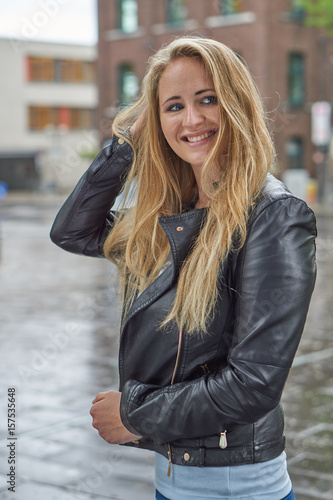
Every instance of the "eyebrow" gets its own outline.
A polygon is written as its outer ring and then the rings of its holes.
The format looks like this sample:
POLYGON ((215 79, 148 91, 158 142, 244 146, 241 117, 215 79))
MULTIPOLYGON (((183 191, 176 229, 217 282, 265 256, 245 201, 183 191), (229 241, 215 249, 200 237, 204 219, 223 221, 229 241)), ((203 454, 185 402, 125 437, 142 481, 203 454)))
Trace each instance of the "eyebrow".
MULTIPOLYGON (((206 92, 210 91, 215 92, 215 89, 207 88, 208 89, 203 89, 196 92, 194 95, 200 95, 206 92)), ((163 106, 168 102, 172 100, 182 99, 181 98, 181 96, 177 95, 175 96, 170 97, 161 105, 163 106)))

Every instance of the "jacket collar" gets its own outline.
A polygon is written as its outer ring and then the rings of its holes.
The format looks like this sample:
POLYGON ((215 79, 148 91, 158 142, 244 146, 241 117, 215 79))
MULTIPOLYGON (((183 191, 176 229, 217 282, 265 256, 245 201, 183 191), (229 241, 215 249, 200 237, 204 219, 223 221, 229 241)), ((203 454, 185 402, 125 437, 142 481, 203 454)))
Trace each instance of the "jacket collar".
POLYGON ((191 246, 199 234, 204 221, 207 208, 202 208, 185 212, 179 215, 164 217, 160 217, 158 220, 169 241, 175 269, 177 272, 188 254, 191 246))

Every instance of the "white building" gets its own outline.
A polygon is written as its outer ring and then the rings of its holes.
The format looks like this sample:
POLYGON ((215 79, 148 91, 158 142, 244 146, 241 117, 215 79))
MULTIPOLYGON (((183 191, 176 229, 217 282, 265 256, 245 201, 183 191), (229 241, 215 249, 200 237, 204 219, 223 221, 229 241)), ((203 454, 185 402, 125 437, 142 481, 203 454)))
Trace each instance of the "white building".
POLYGON ((55 189, 64 191, 70 189, 90 162, 88 158, 98 149, 100 140, 96 118, 96 111, 98 103, 98 92, 96 82, 96 47, 64 44, 13 40, 2 38, 0 42, 0 181, 5 182, 10 189, 55 189))

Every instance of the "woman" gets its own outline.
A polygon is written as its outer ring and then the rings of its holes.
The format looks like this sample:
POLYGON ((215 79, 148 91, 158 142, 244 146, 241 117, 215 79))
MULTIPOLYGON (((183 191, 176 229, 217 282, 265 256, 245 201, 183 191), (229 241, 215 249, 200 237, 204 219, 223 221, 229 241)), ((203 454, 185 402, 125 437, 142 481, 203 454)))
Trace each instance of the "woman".
POLYGON ((119 350, 120 390, 97 394, 91 410, 93 424, 106 441, 154 450, 156 454, 156 499, 246 499, 277 500, 294 498, 284 453, 284 425, 280 399, 302 332, 315 280, 315 220, 312 211, 269 173, 274 159, 274 149, 266 126, 261 102, 248 70, 234 53, 224 45, 213 40, 192 37, 178 39, 155 54, 150 60, 140 99, 116 118, 112 143, 101 151, 57 215, 51 234, 52 240, 67 251, 93 256, 106 256, 118 266, 122 283, 124 307, 119 350), (116 212, 109 211, 123 188, 124 206, 116 212), (131 208, 124 208, 131 197, 131 208))

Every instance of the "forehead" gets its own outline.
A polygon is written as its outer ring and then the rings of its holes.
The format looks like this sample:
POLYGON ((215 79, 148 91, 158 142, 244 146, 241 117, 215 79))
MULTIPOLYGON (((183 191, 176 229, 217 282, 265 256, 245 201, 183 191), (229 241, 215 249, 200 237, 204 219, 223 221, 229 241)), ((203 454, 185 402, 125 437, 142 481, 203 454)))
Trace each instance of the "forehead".
POLYGON ((159 84, 159 94, 160 96, 168 94, 172 95, 176 92, 177 95, 181 95, 184 93, 194 93, 205 88, 214 88, 214 86, 211 78, 208 74, 203 64, 197 60, 189 58, 181 58, 169 63, 162 73, 159 84))

